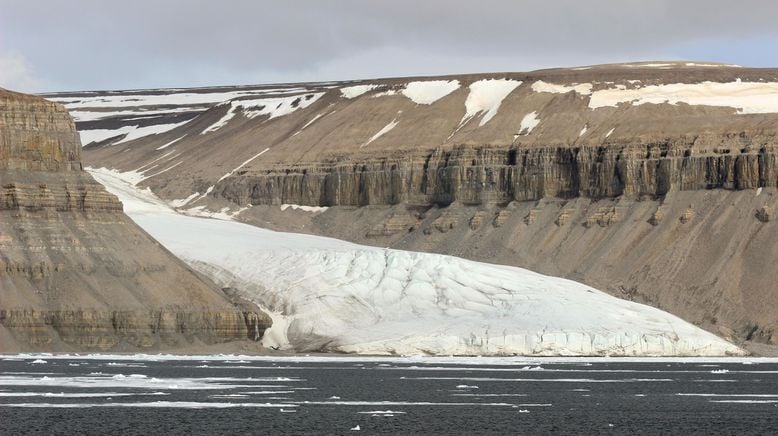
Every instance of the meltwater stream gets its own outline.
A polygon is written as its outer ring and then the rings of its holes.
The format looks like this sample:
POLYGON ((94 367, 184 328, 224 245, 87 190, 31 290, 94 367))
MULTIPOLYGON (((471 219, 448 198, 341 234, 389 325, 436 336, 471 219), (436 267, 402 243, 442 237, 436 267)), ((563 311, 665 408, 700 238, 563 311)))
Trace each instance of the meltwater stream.
POLYGON ((778 359, 685 359, 663 360, 639 359, 565 359, 302 357, 285 358, 136 356, 22 356, 0 356, 0 434, 375 434, 533 434, 555 432, 566 434, 702 433, 765 434, 778 432, 778 359))

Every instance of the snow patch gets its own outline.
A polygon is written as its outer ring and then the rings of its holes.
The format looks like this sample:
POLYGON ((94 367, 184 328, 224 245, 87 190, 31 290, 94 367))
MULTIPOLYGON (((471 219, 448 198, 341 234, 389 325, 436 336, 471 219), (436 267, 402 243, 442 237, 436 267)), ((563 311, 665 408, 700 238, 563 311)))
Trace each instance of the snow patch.
POLYGON ((168 203, 171 207, 176 208, 182 207, 189 203, 190 202, 195 198, 201 194, 198 192, 196 192, 183 199, 178 199, 172 200, 168 203))
POLYGON ((266 115, 269 120, 293 113, 297 110, 305 108, 317 101, 324 93, 320 92, 279 97, 254 99, 233 100, 228 103, 222 104, 229 106, 227 113, 220 119, 213 124, 202 131, 201 134, 207 134, 218 130, 225 125, 241 111, 246 118, 252 119, 256 117, 266 115))
POLYGON ((408 83, 401 92, 405 96, 418 104, 429 105, 433 103, 458 89, 461 83, 457 80, 435 80, 433 81, 416 81, 408 83))
POLYGON ((591 95, 593 86, 591 83, 587 83, 568 85, 562 85, 550 83, 539 80, 532 84, 532 90, 535 92, 553 93, 564 94, 571 92, 575 92, 582 95, 591 95))
POLYGON ((738 68, 742 68, 742 66, 735 64, 718 64, 702 63, 698 63, 688 62, 690 63, 685 63, 685 66, 707 67, 723 67, 738 68))
POLYGON ((120 135, 127 135, 114 144, 124 143, 150 135, 164 133, 184 125, 192 120, 188 120, 179 123, 165 124, 160 124, 142 127, 135 125, 123 126, 116 129, 105 129, 83 130, 79 131, 82 145, 86 145, 93 142, 101 142, 120 135))
POLYGON ((248 207, 244 207, 233 211, 228 207, 224 207, 218 211, 214 212, 207 209, 206 206, 196 206, 188 209, 179 210, 180 213, 190 216, 228 220, 234 220, 239 214, 248 209, 248 207))
POLYGON ((504 98, 519 86, 523 82, 506 79, 485 79, 472 83, 469 87, 470 91, 466 100, 465 105, 466 112, 460 122, 460 126, 464 124, 477 115, 483 114, 480 122, 479 127, 484 125, 496 115, 504 98))
POLYGON ((378 85, 372 84, 366 84, 362 85, 356 85, 352 86, 344 87, 340 89, 342 96, 348 99, 352 99, 357 97, 378 87, 378 85))
POLYGON ((179 141, 185 137, 187 135, 184 135, 167 143, 155 149, 158 150, 162 150, 179 141))
POLYGON ((295 210, 301 210, 307 212, 311 212, 315 213, 327 211, 328 207, 322 206, 311 206, 292 204, 282 204, 280 207, 281 210, 284 211, 288 209, 295 210))
POLYGON ((521 122, 519 133, 521 135, 526 135, 530 134, 533 129, 539 124, 540 120, 536 111, 534 111, 524 116, 521 122))
POLYGON ((743 82, 738 80, 733 82, 705 82, 694 84, 677 83, 673 84, 651 85, 632 89, 620 88, 613 88, 594 91, 591 96, 589 103, 589 108, 616 107, 622 103, 629 103, 634 105, 667 103, 673 105, 681 103, 696 105, 734 108, 740 114, 778 113, 778 82, 743 82))
POLYGON ((385 126, 375 134, 366 142, 359 147, 362 148, 368 145, 372 142, 380 137, 390 131, 399 124, 399 120, 398 122, 396 117, 395 119, 385 126))
POLYGON ((217 182, 218 183, 227 178, 231 176, 236 172, 245 166, 265 153, 271 149, 268 147, 245 161, 235 168, 221 177, 217 182))

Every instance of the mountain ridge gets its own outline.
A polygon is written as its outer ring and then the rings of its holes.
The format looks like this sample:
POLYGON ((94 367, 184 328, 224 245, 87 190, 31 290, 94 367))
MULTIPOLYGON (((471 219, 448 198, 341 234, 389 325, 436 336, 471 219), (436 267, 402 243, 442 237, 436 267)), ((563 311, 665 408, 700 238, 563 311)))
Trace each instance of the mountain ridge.
POLYGON ((224 216, 277 229, 311 232, 369 244, 462 255, 476 260, 520 266, 579 280, 619 296, 637 299, 668 310, 725 337, 774 343, 778 319, 762 309, 778 304, 773 274, 754 259, 773 258, 771 249, 776 171, 778 70, 679 62, 554 69, 532 72, 393 79, 278 87, 219 89, 234 94, 226 100, 198 106, 184 90, 164 107, 151 92, 139 101, 122 101, 123 96, 70 96, 63 103, 82 121, 81 135, 95 134, 101 125, 117 139, 99 141, 85 148, 85 159, 91 167, 107 167, 136 174, 139 186, 149 188, 185 213, 224 216), (179 125, 171 117, 172 111, 191 111, 189 122, 179 125), (316 213, 294 208, 281 209, 285 204, 318 208, 316 213), (295 99, 314 99, 306 107, 295 107, 295 99), (141 115, 150 125, 130 128, 141 115), (606 257, 600 263, 589 251, 606 257), (706 264, 722 266, 712 271, 706 264))

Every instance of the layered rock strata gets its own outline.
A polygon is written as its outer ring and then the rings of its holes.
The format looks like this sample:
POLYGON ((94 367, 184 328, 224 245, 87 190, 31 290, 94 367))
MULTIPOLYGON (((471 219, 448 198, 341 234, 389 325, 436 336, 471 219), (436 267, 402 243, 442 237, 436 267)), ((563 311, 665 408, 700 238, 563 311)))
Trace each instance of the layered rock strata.
POLYGON ((80 158, 81 145, 72 121, 63 107, 36 97, 0 90, 0 351, 131 350, 166 349, 182 346, 242 340, 257 341, 271 322, 258 308, 238 308, 215 286, 196 275, 132 222, 122 211, 122 203, 81 169, 80 158))
POLYGON ((456 201, 471 205, 517 201, 535 201, 545 198, 613 198, 618 197, 656 199, 670 192, 715 189, 739 190, 778 186, 778 155, 775 147, 732 149, 724 148, 709 152, 697 152, 692 145, 653 144, 649 145, 614 145, 606 147, 556 147, 524 149, 504 149, 459 147, 449 150, 438 149, 429 153, 358 161, 347 159, 303 165, 299 164, 230 178, 216 185, 211 193, 239 205, 294 204, 317 206, 357 206, 407 203, 444 206, 456 201))

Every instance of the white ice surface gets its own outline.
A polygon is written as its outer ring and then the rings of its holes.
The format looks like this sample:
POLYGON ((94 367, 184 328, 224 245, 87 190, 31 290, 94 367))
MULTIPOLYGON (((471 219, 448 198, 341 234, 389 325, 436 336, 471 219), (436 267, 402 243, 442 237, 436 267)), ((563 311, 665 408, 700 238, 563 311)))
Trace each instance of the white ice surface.
POLYGON ((470 92, 465 102, 465 106, 466 112, 461 121, 460 126, 479 114, 483 114, 479 126, 483 126, 496 115, 504 98, 520 85, 523 82, 514 80, 502 79, 486 79, 474 82, 469 87, 470 92))
POLYGON ((235 222, 181 216, 148 191, 139 191, 122 174, 102 169, 89 171, 124 202, 126 212, 142 227, 176 255, 221 285, 239 288, 272 314, 275 323, 263 339, 292 350, 328 350, 369 354, 506 355, 709 355, 740 354, 741 350, 719 338, 660 310, 614 298, 583 284, 538 274, 519 268, 486 264, 443 255, 374 248, 317 236, 275 232, 235 222))

